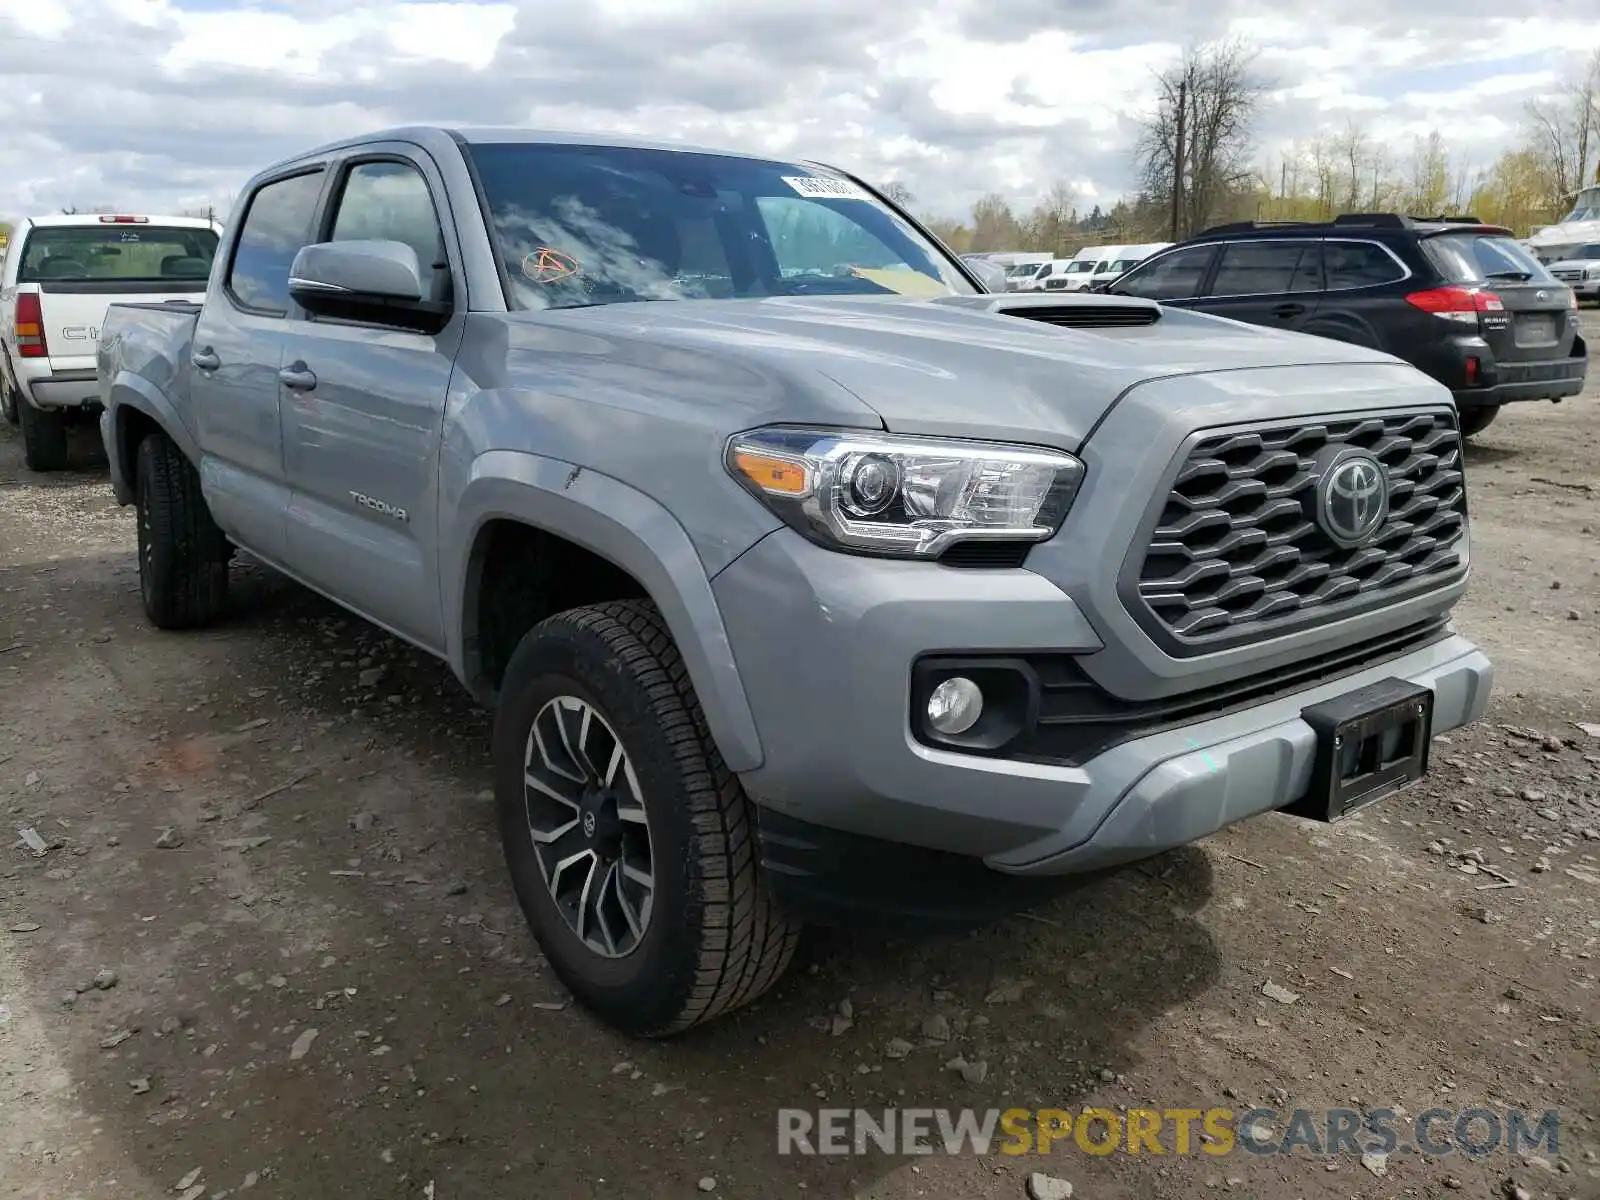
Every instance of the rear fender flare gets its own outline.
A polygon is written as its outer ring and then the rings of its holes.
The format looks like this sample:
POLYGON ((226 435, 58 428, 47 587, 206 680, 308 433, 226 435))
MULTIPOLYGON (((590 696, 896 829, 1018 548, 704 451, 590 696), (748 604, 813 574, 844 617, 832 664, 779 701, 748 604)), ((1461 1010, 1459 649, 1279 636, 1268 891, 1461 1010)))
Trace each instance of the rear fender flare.
POLYGON ((121 452, 128 413, 135 410, 149 418, 170 437, 189 461, 199 465, 199 448, 192 432, 180 417, 174 404, 159 388, 136 373, 124 370, 113 380, 105 398, 110 419, 105 449, 110 465, 113 490, 119 503, 127 504, 133 501, 132 463, 122 461, 121 452))
POLYGON ((460 494, 441 511, 441 599, 447 616, 447 659, 460 679, 481 701, 493 699, 481 676, 476 647, 468 647, 467 631, 475 626, 478 564, 473 561, 480 531, 492 520, 514 520, 571 541, 633 575, 662 613, 683 659, 716 744, 731 771, 744 772, 760 767, 764 757, 755 722, 708 575, 690 537, 670 512, 651 497, 619 480, 557 459, 515 451, 494 449, 474 458, 460 494))

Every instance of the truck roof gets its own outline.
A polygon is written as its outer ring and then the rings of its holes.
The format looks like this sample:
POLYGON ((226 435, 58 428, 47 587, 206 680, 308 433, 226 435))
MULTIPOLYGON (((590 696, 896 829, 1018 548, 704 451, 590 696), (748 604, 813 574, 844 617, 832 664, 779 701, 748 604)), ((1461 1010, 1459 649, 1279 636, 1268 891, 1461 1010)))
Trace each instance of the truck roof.
POLYGON ((592 131, 584 132, 538 129, 512 126, 408 125, 377 130, 316 147, 285 161, 297 161, 379 141, 409 141, 426 147, 439 145, 445 139, 472 144, 507 143, 585 145, 638 149, 657 149, 748 158, 778 158, 782 161, 809 161, 725 148, 719 148, 661 139, 641 138, 592 131))

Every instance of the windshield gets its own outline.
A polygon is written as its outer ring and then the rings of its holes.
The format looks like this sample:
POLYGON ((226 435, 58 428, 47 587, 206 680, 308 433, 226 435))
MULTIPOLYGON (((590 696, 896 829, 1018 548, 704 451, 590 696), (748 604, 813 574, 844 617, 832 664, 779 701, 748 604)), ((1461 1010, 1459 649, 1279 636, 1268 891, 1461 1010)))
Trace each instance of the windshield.
POLYGON ((1589 243, 1575 248, 1563 257, 1574 260, 1587 260, 1600 259, 1600 243, 1589 243))
POLYGON ((17 283, 71 283, 76 284, 171 283, 175 290, 204 290, 218 243, 217 234, 210 229, 107 222, 90 226, 36 226, 27 234, 17 275, 17 283))
POLYGON ((836 173, 791 163, 668 150, 520 143, 470 145, 466 148, 480 178, 514 306, 529 309, 561 308, 620 302, 810 295, 972 295, 977 290, 949 259, 896 212, 836 173))
POLYGON ((1586 220, 1600 220, 1600 188, 1587 188, 1578 193, 1574 201, 1574 209, 1563 218, 1561 223, 1565 223, 1586 220))
POLYGON ((1013 266, 1007 273, 1009 276, 1017 277, 1033 276, 1040 268, 1040 264, 1028 263, 1013 266))
POLYGON ((1116 274, 1120 274, 1130 270, 1139 263, 1140 259, 1120 259, 1113 262, 1110 267, 1110 272, 1116 274))
POLYGON ((1508 237, 1502 235, 1446 234, 1425 239, 1422 243, 1425 252, 1447 283, 1467 284, 1498 280, 1517 281, 1554 282, 1544 265, 1524 248, 1508 237))
POLYGON ((1093 273, 1099 264, 1096 260, 1076 260, 1069 263, 1065 269, 1065 273, 1070 274, 1093 273))

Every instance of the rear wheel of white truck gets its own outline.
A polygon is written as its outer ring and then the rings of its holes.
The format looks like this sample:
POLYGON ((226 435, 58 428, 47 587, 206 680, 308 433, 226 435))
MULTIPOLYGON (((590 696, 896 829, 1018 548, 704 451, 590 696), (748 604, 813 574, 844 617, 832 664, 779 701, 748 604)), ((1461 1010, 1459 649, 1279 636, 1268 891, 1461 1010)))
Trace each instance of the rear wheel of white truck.
POLYGON ((755 1000, 777 981, 793 956, 800 927, 776 906, 762 878, 753 806, 713 744, 680 656, 656 608, 647 601, 626 600, 569 610, 541 622, 522 639, 505 672, 496 716, 493 749, 498 814, 508 867, 524 914, 555 972, 581 1003, 624 1032, 647 1036, 674 1034, 755 1000))
POLYGON ((68 466, 69 456, 66 424, 64 414, 56 409, 40 409, 18 396, 19 416, 23 436, 25 464, 31 471, 44 472, 64 470, 68 466))
POLYGON ((229 549, 225 538, 213 520, 203 496, 197 471, 165 433, 151 432, 138 443, 135 487, 140 586, 144 609, 151 622, 161 629, 195 628, 210 622, 226 602, 229 549))

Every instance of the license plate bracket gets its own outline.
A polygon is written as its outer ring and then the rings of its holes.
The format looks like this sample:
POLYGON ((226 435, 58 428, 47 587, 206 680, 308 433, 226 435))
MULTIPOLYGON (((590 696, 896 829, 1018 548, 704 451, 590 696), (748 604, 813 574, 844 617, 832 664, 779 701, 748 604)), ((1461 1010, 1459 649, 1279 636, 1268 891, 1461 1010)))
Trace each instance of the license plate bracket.
POLYGON ((1390 678, 1303 709, 1301 715, 1316 733, 1317 743, 1310 784, 1305 794, 1283 811, 1327 823, 1340 820, 1422 779, 1428 768, 1434 700, 1432 689, 1397 678, 1390 678))
POLYGON ((1556 341, 1555 320, 1550 315, 1525 315, 1516 320, 1516 342, 1520 345, 1543 345, 1556 341))

